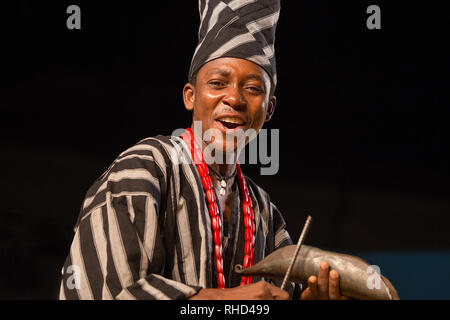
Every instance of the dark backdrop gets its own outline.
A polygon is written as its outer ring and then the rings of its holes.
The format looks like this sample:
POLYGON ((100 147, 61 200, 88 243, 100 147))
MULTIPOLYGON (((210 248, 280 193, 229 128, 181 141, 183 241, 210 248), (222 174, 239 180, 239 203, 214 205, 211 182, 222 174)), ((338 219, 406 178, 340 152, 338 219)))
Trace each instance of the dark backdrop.
MULTIPOLYGON (((389 271, 388 277, 401 288, 399 296, 415 298, 448 298, 450 256, 449 141, 448 92, 449 88, 448 11, 444 10, 444 1, 283 1, 277 32, 276 54, 278 70, 277 109, 267 128, 280 129, 280 170, 276 176, 259 176, 259 166, 245 165, 244 171, 269 192, 273 200, 284 214, 293 240, 297 240, 306 216, 311 213, 314 220, 306 244, 363 255, 380 254, 374 263, 389 271), (368 30, 366 7, 375 3, 381 7, 381 30, 368 30), (427 276, 435 276, 431 287, 419 287, 427 276), (410 260, 401 259, 407 253, 410 260)), ((73 237, 72 229, 85 193, 90 185, 121 151, 148 136, 171 133, 175 129, 189 126, 191 115, 184 109, 181 94, 195 46, 198 23, 197 1, 148 1, 144 3, 87 1, 22 1, 3 7, 2 21, 7 23, 1 41, 3 55, 1 74, 4 79, 1 96, 0 261, 0 298, 52 299, 57 295, 59 274, 73 237), (68 30, 66 9, 72 3, 81 7, 81 30, 68 30)))

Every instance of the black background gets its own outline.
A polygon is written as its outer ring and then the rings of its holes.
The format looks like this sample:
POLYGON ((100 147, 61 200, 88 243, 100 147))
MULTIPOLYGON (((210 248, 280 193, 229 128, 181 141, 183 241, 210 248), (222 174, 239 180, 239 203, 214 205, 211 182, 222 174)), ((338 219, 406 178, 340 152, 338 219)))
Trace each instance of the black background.
MULTIPOLYGON (((311 214, 314 219, 306 244, 335 250, 377 252, 450 250, 449 145, 449 83, 448 14, 442 1, 283 1, 277 32, 276 52, 278 73, 277 108, 273 118, 266 128, 280 129, 280 169, 276 176, 259 176, 259 166, 244 165, 243 170, 271 194, 272 200, 284 214, 292 237, 296 241, 307 215, 311 214), (381 7, 381 31, 366 28, 367 7, 375 3, 381 7)), ((0 232, 0 298, 51 299, 57 296, 59 274, 73 237, 72 229, 85 193, 90 185, 122 151, 143 138, 159 134, 171 134, 174 129, 190 126, 191 114, 184 109, 181 94, 197 39, 198 17, 197 1, 138 2, 74 1, 17 1, 3 8, 2 63, 1 125, 0 232), (72 3, 81 7, 81 30, 68 30, 66 9, 72 3)))

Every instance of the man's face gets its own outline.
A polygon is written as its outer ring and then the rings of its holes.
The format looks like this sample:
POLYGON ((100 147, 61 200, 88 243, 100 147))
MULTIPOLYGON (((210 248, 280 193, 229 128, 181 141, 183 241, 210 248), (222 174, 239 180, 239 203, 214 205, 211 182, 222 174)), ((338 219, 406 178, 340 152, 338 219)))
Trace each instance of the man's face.
POLYGON ((213 60, 207 63, 198 71, 195 87, 191 84, 186 84, 183 91, 184 101, 186 109, 193 111, 193 121, 201 121, 203 134, 210 129, 215 129, 219 136, 213 137, 215 148, 219 148, 224 151, 232 149, 236 150, 237 146, 233 138, 231 142, 227 137, 235 135, 239 132, 246 132, 250 129, 258 134, 265 121, 269 121, 275 107, 275 97, 270 95, 271 84, 269 76, 261 67, 254 63, 244 59, 227 57, 213 60))

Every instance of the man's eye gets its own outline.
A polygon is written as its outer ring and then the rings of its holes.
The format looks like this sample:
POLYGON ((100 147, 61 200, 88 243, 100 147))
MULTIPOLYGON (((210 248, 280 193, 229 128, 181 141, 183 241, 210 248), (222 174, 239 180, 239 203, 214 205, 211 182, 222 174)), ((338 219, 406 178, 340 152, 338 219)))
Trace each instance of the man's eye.
POLYGON ((224 83, 223 83, 219 81, 211 81, 207 83, 209 83, 209 84, 217 87, 221 87, 224 86, 224 83))
POLYGON ((248 87, 251 91, 259 93, 262 93, 263 91, 263 89, 259 87, 251 86, 249 87, 248 87))

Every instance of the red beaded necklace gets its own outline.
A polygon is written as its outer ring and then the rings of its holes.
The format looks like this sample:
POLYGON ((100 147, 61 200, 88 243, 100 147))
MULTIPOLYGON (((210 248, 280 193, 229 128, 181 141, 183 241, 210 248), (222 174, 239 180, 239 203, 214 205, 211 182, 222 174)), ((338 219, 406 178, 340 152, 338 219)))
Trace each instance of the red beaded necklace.
MULTIPOLYGON (((191 154, 200 176, 205 192, 214 235, 214 248, 216 263, 218 288, 225 288, 225 280, 223 272, 222 244, 221 239, 222 224, 210 176, 208 168, 203 159, 202 151, 198 145, 190 128, 188 128, 181 136, 190 148, 191 154)), ((237 174, 244 214, 245 232, 245 254, 243 263, 243 267, 247 268, 253 265, 255 238, 254 217, 252 206, 252 201, 249 195, 249 191, 240 167, 239 163, 237 163, 237 174)), ((242 277, 240 285, 243 285, 252 283, 252 277, 242 277)))

